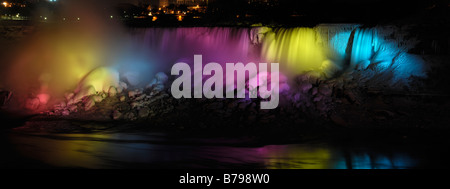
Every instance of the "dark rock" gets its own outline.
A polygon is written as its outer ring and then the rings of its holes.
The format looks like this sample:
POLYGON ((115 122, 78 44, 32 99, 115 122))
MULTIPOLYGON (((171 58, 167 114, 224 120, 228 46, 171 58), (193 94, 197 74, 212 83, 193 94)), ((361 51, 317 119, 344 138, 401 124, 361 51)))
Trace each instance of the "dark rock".
POLYGON ((308 83, 302 83, 299 87, 299 88, 302 93, 306 93, 312 88, 312 84, 308 83))
POLYGON ((347 90, 345 92, 344 90, 345 97, 352 103, 357 103, 359 104, 357 97, 353 91, 347 90))
POLYGON ((64 110, 60 113, 62 114, 60 115, 67 116, 70 114, 69 110, 64 110))
POLYGON ((293 100, 294 102, 298 102, 300 99, 300 95, 302 95, 298 93, 293 96, 293 100))
POLYGON ((325 96, 331 96, 332 92, 332 87, 330 85, 326 84, 321 84, 318 89, 318 92, 325 96))
POLYGON ((137 101, 140 101, 145 99, 147 96, 144 94, 142 94, 138 96, 133 100, 137 101))
POLYGON ((315 97, 314 97, 313 101, 316 102, 318 102, 322 100, 323 98, 323 96, 319 95, 315 97))
POLYGON ((142 107, 143 107, 143 105, 141 101, 133 101, 135 102, 131 102, 130 105, 132 109, 138 109, 142 107))
POLYGON ((315 87, 312 89, 312 93, 311 93, 313 96, 318 94, 318 89, 319 88, 315 87))
POLYGON ((227 104, 227 109, 233 109, 237 107, 238 107, 239 103, 238 101, 231 101, 231 102, 227 104))
POLYGON ((148 104, 151 104, 164 98, 169 97, 169 95, 164 93, 162 94, 161 94, 157 96, 156 96, 149 101, 148 104))
POLYGON ((125 113, 123 118, 127 120, 129 120, 133 121, 137 119, 137 118, 134 112, 128 112, 126 113, 125 113))
POLYGON ((316 106, 317 110, 321 113, 326 113, 330 108, 328 104, 324 101, 321 101, 317 103, 316 106))
POLYGON ((330 116, 330 118, 332 121, 334 123, 339 126, 346 127, 348 126, 348 124, 346 120, 339 116, 335 114, 334 114, 330 116))
POLYGON ((242 110, 246 109, 250 103, 245 102, 241 102, 241 104, 240 102, 238 108, 242 110))
POLYGON ((269 123, 275 120, 276 116, 274 115, 267 115, 269 116, 264 116, 260 118, 260 122, 263 123, 269 123))
POLYGON ((310 76, 305 74, 303 75, 301 75, 297 77, 297 82, 302 83, 309 82, 309 80, 310 76))
POLYGON ((142 118, 148 117, 149 113, 150 113, 150 109, 147 107, 143 107, 145 108, 141 108, 138 113, 139 117, 142 118))
POLYGON ((257 116, 255 115, 249 115, 247 118, 247 122, 249 123, 253 123, 257 121, 257 116))
POLYGON ((130 110, 131 108, 131 107, 128 103, 124 102, 120 102, 122 103, 118 103, 116 106, 116 109, 123 112, 126 111, 130 110))
POLYGON ((347 89, 353 89, 357 87, 358 86, 357 83, 353 82, 349 82, 351 83, 348 83, 344 86, 346 90, 347 89))
POLYGON ((391 118, 395 117, 396 114, 395 113, 388 110, 374 110, 374 113, 378 116, 380 117, 391 118))
POLYGON ((215 102, 211 103, 207 105, 207 109, 219 109, 223 108, 223 103, 221 102, 215 102))

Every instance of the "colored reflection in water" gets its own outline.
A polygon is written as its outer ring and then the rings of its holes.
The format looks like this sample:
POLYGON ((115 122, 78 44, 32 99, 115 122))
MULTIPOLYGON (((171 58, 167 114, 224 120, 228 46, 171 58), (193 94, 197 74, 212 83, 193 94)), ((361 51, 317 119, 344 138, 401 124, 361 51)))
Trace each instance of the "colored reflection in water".
POLYGON ((117 134, 69 134, 47 135, 10 135, 10 141, 21 156, 36 160, 53 167, 92 168, 257 168, 280 169, 392 169, 415 168, 420 162, 406 153, 400 152, 394 152, 377 151, 370 148, 364 149, 358 149, 331 147, 327 145, 307 144, 270 145, 259 147, 235 146, 239 143, 239 139, 230 142, 222 139, 201 139, 189 138, 170 140, 164 135, 158 134, 117 134))
POLYGON ((313 146, 297 145, 281 145, 279 146, 268 146, 266 147, 269 153, 267 154, 268 160, 266 163, 266 167, 270 169, 322 169, 333 168, 333 155, 330 149, 318 146, 312 147, 313 146))
POLYGON ((345 154, 344 156, 345 158, 338 161, 334 163, 334 168, 339 169, 405 169, 414 168, 418 163, 418 161, 414 159, 403 153, 376 153, 370 152, 362 153, 358 152, 358 153, 345 154))

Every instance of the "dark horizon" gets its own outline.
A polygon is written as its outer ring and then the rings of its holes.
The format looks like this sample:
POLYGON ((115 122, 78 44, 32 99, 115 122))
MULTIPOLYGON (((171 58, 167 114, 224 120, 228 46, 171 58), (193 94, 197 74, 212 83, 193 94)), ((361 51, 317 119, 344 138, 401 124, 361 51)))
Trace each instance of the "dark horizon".
POLYGON ((172 4, 176 1, 167 0, 162 3, 158 0, 153 1, 147 0, 115 0, 111 1, 101 0, 94 1, 84 0, 59 0, 55 2, 43 1, 47 3, 32 3, 25 7, 0 7, 0 14, 11 17, 18 15, 23 16, 27 19, 49 22, 67 17, 67 12, 75 12, 74 18, 94 14, 106 18, 113 17, 121 19, 128 25, 141 26, 151 26, 155 25, 168 26, 195 26, 222 25, 249 26, 255 24, 289 26, 312 26, 322 23, 360 23, 370 25, 392 23, 430 23, 435 24, 450 23, 449 14, 450 0, 437 0, 433 1, 419 0, 408 1, 402 0, 398 1, 378 0, 365 1, 347 0, 340 0, 336 1, 326 0, 313 1, 273 0, 210 0, 200 5, 200 10, 181 3, 172 4), (158 14, 157 19, 152 17, 158 14), (42 20, 44 16, 49 19, 42 20))

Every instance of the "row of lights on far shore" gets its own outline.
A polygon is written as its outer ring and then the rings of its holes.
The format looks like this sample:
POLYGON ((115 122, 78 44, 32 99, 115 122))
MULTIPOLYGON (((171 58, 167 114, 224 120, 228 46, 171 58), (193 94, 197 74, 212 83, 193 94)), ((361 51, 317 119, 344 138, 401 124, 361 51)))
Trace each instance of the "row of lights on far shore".
MULTIPOLYGON (((184 17, 180 15, 178 15, 177 18, 178 21, 182 21, 184 17)), ((40 19, 47 20, 48 20, 48 17, 44 16, 40 16, 40 19)), ((152 21, 155 21, 159 18, 156 16, 152 16, 152 21)), ((81 20, 80 17, 77 17, 76 20, 79 21, 81 20)), ((112 15, 108 18, 112 19, 115 17, 112 15)), ((64 21, 68 20, 64 17, 64 18, 61 19, 64 21)), ((17 17, 20 15, 18 14, 15 16, 17 17)))
MULTIPOLYGON (((2 5, 5 7, 12 7, 14 5, 18 5, 16 3, 10 3, 6 1, 2 2, 2 5)), ((26 5, 24 4, 19 3, 20 7, 26 7, 26 5)), ((57 2, 57 0, 47 0, 50 2, 57 2)))
POLYGON ((17 3, 10 3, 5 1, 0 4, 4 5, 2 6, 6 8, 14 6, 26 7, 26 5, 25 4, 17 3))
MULTIPOLYGON (((20 15, 20 13, 16 13, 18 14, 12 15, 8 14, 2 15, 2 19, 30 19, 27 17, 23 17, 25 16, 20 15)), ((51 20, 50 17, 40 15, 42 16, 38 17, 40 18, 40 20, 45 22, 51 20)), ((176 19, 179 21, 183 21, 184 17, 185 16, 180 15, 176 15, 176 19)), ((151 15, 152 21, 154 21, 158 20, 158 17, 155 15, 153 15, 152 17, 151 15)), ((62 21, 68 21, 69 19, 65 17, 61 18, 62 21)), ((77 16, 76 21, 81 21, 81 18, 77 16)), ((114 19, 115 17, 112 15, 109 16, 110 19, 114 19)), ((200 18, 198 17, 192 17, 195 18, 200 18)))

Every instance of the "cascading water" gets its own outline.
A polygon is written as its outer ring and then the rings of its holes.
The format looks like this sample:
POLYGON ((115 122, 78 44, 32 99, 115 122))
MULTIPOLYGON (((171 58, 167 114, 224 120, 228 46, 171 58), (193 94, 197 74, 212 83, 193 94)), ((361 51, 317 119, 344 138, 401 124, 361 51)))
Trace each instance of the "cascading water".
POLYGON ((65 29, 49 30, 36 37, 29 44, 24 53, 19 53, 18 59, 11 68, 9 80, 6 84, 22 97, 32 96, 43 108, 49 99, 53 103, 62 98, 66 92, 85 89, 96 91, 107 91, 110 86, 119 87, 119 80, 125 81, 131 86, 146 86, 157 72, 167 72, 173 64, 181 61, 193 65, 193 54, 202 54, 204 63, 215 62, 220 64, 241 62, 245 64, 250 62, 259 63, 280 63, 281 72, 289 77, 301 74, 308 74, 328 78, 347 69, 370 69, 379 72, 388 72, 393 74, 392 81, 383 81, 387 83, 401 81, 405 81, 411 76, 424 76, 424 71, 421 59, 407 53, 394 42, 383 39, 389 34, 381 35, 378 28, 361 29, 356 25, 332 26, 319 26, 312 28, 282 28, 272 29, 267 27, 243 28, 196 27, 192 28, 158 28, 132 29, 127 32, 110 34, 105 36, 101 33, 90 33, 74 31, 69 32, 65 29))
POLYGON ((371 59, 371 58, 374 53, 374 52, 378 51, 380 47, 378 42, 377 31, 372 29, 358 29, 354 31, 354 33, 351 45, 350 60, 350 65, 351 67, 355 67, 357 65, 361 66, 364 69, 371 63, 367 61, 371 59))
POLYGON ((356 67, 362 70, 371 70, 371 72, 367 72, 366 76, 369 77, 376 75, 378 76, 383 75, 383 76, 390 75, 389 79, 385 77, 380 78, 385 85, 391 85, 399 83, 408 84, 408 80, 410 76, 425 77, 425 65, 423 61, 420 57, 409 54, 406 53, 409 47, 401 47, 399 43, 395 41, 388 40, 387 34, 381 35, 375 27, 370 29, 358 29, 354 30, 353 38, 351 39, 352 43, 350 47, 351 50, 349 54, 350 58, 350 68, 356 67))
POLYGON ((324 42, 321 36, 313 28, 298 28, 286 29, 283 28, 272 31, 274 32, 267 32, 262 44, 263 46, 261 54, 268 62, 278 62, 287 70, 292 74, 301 74, 310 71, 322 72, 327 70, 329 66, 326 55, 328 49, 324 48, 322 44, 324 42))
POLYGON ((241 28, 218 28, 196 27, 194 28, 159 28, 137 29, 131 31, 135 37, 136 42, 141 43, 142 47, 149 50, 158 56, 156 58, 163 66, 163 68, 168 69, 176 62, 182 60, 188 63, 193 63, 193 54, 202 54, 205 63, 213 61, 222 64, 229 62, 241 62, 246 63, 252 61, 256 62, 260 61, 258 47, 251 44, 249 33, 249 29, 241 28))

